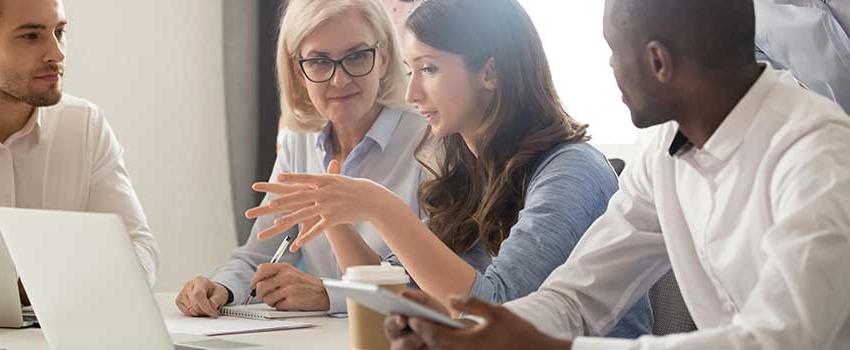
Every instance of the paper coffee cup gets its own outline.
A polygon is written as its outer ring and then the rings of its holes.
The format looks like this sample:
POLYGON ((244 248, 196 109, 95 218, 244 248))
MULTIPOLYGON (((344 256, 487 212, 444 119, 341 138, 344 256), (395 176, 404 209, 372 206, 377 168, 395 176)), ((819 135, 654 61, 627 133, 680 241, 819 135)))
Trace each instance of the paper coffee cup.
MULTIPOLYGON (((384 324, 385 316, 347 298, 347 304, 349 324, 349 331, 351 339, 351 349, 358 350, 389 350, 389 343, 384 334, 384 324)), ((357 266, 347 268, 342 278, 343 281, 375 284, 394 293, 400 293, 408 286, 410 279, 404 268, 383 263, 382 265, 357 266)))

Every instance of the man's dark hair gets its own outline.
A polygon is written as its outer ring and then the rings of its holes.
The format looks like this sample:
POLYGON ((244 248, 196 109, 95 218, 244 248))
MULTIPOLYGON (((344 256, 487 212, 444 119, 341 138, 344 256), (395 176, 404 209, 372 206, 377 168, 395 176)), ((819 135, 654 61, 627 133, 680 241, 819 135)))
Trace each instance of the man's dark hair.
POLYGON ((619 0, 616 11, 621 29, 642 45, 656 39, 669 48, 675 56, 686 57, 706 69, 718 69, 742 66, 755 61, 755 22, 754 5, 752 0, 619 0))

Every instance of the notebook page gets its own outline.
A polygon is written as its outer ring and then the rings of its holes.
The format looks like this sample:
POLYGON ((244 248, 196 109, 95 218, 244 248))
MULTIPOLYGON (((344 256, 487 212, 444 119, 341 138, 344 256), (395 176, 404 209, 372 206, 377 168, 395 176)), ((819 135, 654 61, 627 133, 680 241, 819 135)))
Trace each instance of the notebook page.
POLYGON ((277 320, 269 321, 252 320, 225 316, 217 319, 205 318, 194 318, 188 317, 176 319, 165 320, 166 327, 169 333, 214 336, 221 335, 251 333, 273 331, 313 327, 311 324, 277 320))

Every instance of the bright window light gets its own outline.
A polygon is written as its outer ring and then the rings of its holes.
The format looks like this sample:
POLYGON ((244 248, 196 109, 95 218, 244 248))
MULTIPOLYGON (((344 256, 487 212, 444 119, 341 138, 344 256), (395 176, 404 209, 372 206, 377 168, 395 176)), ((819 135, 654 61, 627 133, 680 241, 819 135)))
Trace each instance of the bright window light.
POLYGON ((609 62, 611 52, 603 37, 602 22, 604 1, 565 1, 519 0, 531 17, 541 37, 548 59, 556 87, 567 111, 575 118, 581 122, 590 124, 590 132, 593 138, 592 143, 599 145, 629 145, 637 143, 637 129, 632 125, 628 110, 621 100, 621 94, 616 84, 609 62))

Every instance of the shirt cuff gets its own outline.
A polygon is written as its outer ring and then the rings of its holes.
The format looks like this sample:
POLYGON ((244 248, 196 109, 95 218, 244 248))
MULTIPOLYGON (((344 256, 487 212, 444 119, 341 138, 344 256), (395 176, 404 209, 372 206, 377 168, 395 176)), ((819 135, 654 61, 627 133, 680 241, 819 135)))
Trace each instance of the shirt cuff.
POLYGON ((579 337, 573 340, 571 350, 635 350, 639 348, 639 344, 636 340, 609 338, 595 337, 579 337))
POLYGON ((134 243, 134 247, 141 266, 142 266, 146 274, 147 280, 148 278, 149 287, 153 288, 156 282, 157 260, 154 252, 148 249, 157 249, 154 247, 144 247, 135 242, 134 243))
POLYGON ((232 300, 224 306, 231 305, 241 305, 244 301, 246 297, 250 294, 249 290, 242 286, 243 283, 237 278, 228 278, 220 276, 208 276, 208 278, 211 282, 218 283, 224 286, 229 292, 232 296, 232 300))

